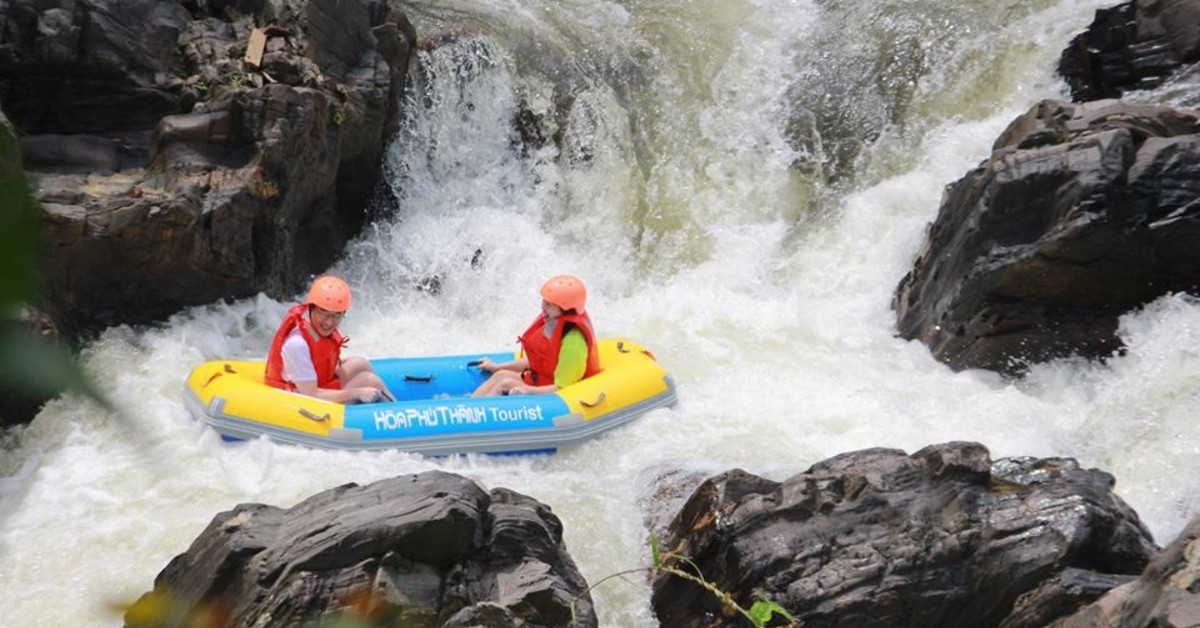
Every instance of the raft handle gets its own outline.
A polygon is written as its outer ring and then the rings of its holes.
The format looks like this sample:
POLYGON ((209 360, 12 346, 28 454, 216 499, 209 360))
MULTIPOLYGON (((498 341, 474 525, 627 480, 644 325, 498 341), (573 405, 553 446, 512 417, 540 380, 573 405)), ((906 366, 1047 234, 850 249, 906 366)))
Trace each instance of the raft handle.
POLYGON ((330 417, 328 413, 319 416, 312 412, 304 408, 300 408, 298 411, 301 415, 312 420, 320 422, 328 421, 330 417))
POLYGON ((604 392, 601 392, 594 402, 588 402, 580 399, 580 404, 586 408, 594 408, 600 404, 604 401, 606 397, 604 392))
POLYGON ((405 374, 404 377, 404 381, 409 382, 414 382, 427 383, 432 381, 435 376, 433 375, 418 376, 405 374))
POLYGON ((482 363, 482 359, 478 359, 476 360, 472 360, 466 363, 467 367, 477 367, 481 365, 482 363))
POLYGON ((618 352, 623 353, 629 353, 632 352, 624 347, 624 343, 623 341, 619 341, 616 346, 618 352))
POLYGON ((233 369, 232 366, 227 363, 225 364, 224 365, 224 372, 232 374, 236 374, 236 370, 233 369))

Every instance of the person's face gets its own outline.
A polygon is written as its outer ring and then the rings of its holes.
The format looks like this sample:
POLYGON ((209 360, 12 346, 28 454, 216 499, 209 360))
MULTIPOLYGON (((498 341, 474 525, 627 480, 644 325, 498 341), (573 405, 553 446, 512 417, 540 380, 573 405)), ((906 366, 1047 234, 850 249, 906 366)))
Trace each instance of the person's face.
POLYGON ((562 308, 550 302, 543 300, 542 303, 542 310, 547 318, 558 318, 563 312, 562 308))
POLYGON ((344 317, 344 313, 330 311, 314 305, 311 307, 310 318, 313 326, 322 337, 327 337, 335 331, 344 317))

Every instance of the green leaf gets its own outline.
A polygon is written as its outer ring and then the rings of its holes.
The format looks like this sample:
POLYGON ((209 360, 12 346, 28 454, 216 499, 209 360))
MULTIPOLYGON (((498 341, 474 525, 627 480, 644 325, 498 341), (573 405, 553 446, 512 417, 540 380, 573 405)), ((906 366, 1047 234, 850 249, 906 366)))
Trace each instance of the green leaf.
POLYGON ((778 614, 794 624, 797 621, 786 609, 777 603, 772 601, 759 599, 751 607, 748 613, 751 620, 755 626, 765 626, 778 614))
POLYGON ((107 410, 114 409, 111 404, 86 376, 71 354, 64 348, 38 337, 13 320, 0 324, 0 381, 12 388, 38 395, 53 396, 68 390, 83 394, 107 410))
POLYGON ((660 553, 658 541, 655 536, 651 535, 649 538, 653 568, 657 568, 662 565, 662 561, 660 553))
POLYGON ((36 286, 35 275, 40 216, 37 207, 30 194, 29 185, 22 168, 20 152, 16 139, 7 121, 0 114, 0 270, 0 311, 6 310, 13 304, 33 301, 36 286))
POLYGON ((80 393, 95 401, 107 410, 112 410, 111 404, 85 375, 73 357, 66 349, 35 334, 16 319, 22 305, 36 302, 38 292, 38 266, 40 247, 41 212, 30 192, 29 183, 24 173, 19 145, 14 131, 8 120, 0 112, 0 270, 0 385, 14 392, 22 392, 37 396, 52 396, 68 390, 80 393))

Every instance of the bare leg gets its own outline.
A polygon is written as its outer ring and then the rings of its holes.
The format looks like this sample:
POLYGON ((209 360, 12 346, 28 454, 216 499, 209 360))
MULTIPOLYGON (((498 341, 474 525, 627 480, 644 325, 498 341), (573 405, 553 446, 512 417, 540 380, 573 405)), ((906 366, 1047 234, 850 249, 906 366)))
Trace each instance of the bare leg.
POLYGON ((346 358, 341 361, 337 369, 336 375, 341 381, 345 382, 350 380, 360 373, 365 372, 372 372, 373 370, 368 361, 364 358, 355 356, 346 358))
POLYGON ((376 388, 385 394, 390 401, 395 399, 384 383, 373 370, 368 361, 361 357, 351 357, 343 360, 337 370, 337 376, 343 388, 364 387, 376 388))
POLYGON ((482 384, 472 393, 471 397, 481 397, 496 396, 505 394, 514 387, 522 383, 521 374, 514 371, 505 370, 501 370, 493 373, 491 377, 482 384))

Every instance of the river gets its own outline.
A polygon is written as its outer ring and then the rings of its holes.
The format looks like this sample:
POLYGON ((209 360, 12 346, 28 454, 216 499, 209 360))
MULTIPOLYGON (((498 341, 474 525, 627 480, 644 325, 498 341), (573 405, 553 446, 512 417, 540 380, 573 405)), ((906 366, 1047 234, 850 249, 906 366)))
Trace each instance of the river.
MULTIPOLYGON (((227 357, 261 357, 288 303, 260 297, 193 308, 151 328, 110 328, 82 351, 84 364, 121 409, 111 416, 74 396, 53 400, 27 428, 6 435, 0 456, 0 604, 11 627, 121 625, 119 608, 152 587, 154 576, 220 512, 245 501, 285 506, 339 484, 442 468, 549 503, 564 523, 567 547, 590 583, 650 561, 643 521, 673 506, 651 500, 652 481, 670 469, 714 473, 736 467, 780 480, 836 453, 879 445, 913 451, 934 442, 982 441, 994 456, 1067 456, 1115 474, 1117 490, 1165 545, 1200 508, 1195 410, 1200 406, 1200 301, 1168 296, 1121 319, 1128 352, 1103 364, 1069 359, 1041 365, 1016 382, 985 372, 951 372, 920 344, 897 339, 891 294, 916 257, 944 187, 978 164, 1007 123, 1042 98, 1066 98, 1054 69, 1061 51, 1107 2, 1084 0, 586 0, 433 0, 405 8, 421 36, 438 41, 414 63, 403 129, 389 148, 387 170, 400 210, 370 226, 333 268, 355 286, 355 305, 343 325, 355 354, 380 356, 506 350, 537 312, 539 283, 555 273, 576 273, 587 281, 598 334, 629 336, 649 346, 674 377, 681 402, 557 456, 429 459, 394 451, 357 453, 317 451, 259 441, 228 445, 189 417, 180 399, 184 378, 200 362, 227 357), (435 276, 439 291, 418 289, 435 276)), ((593 593, 602 626, 655 626, 646 582, 634 577, 603 582, 593 593)))

